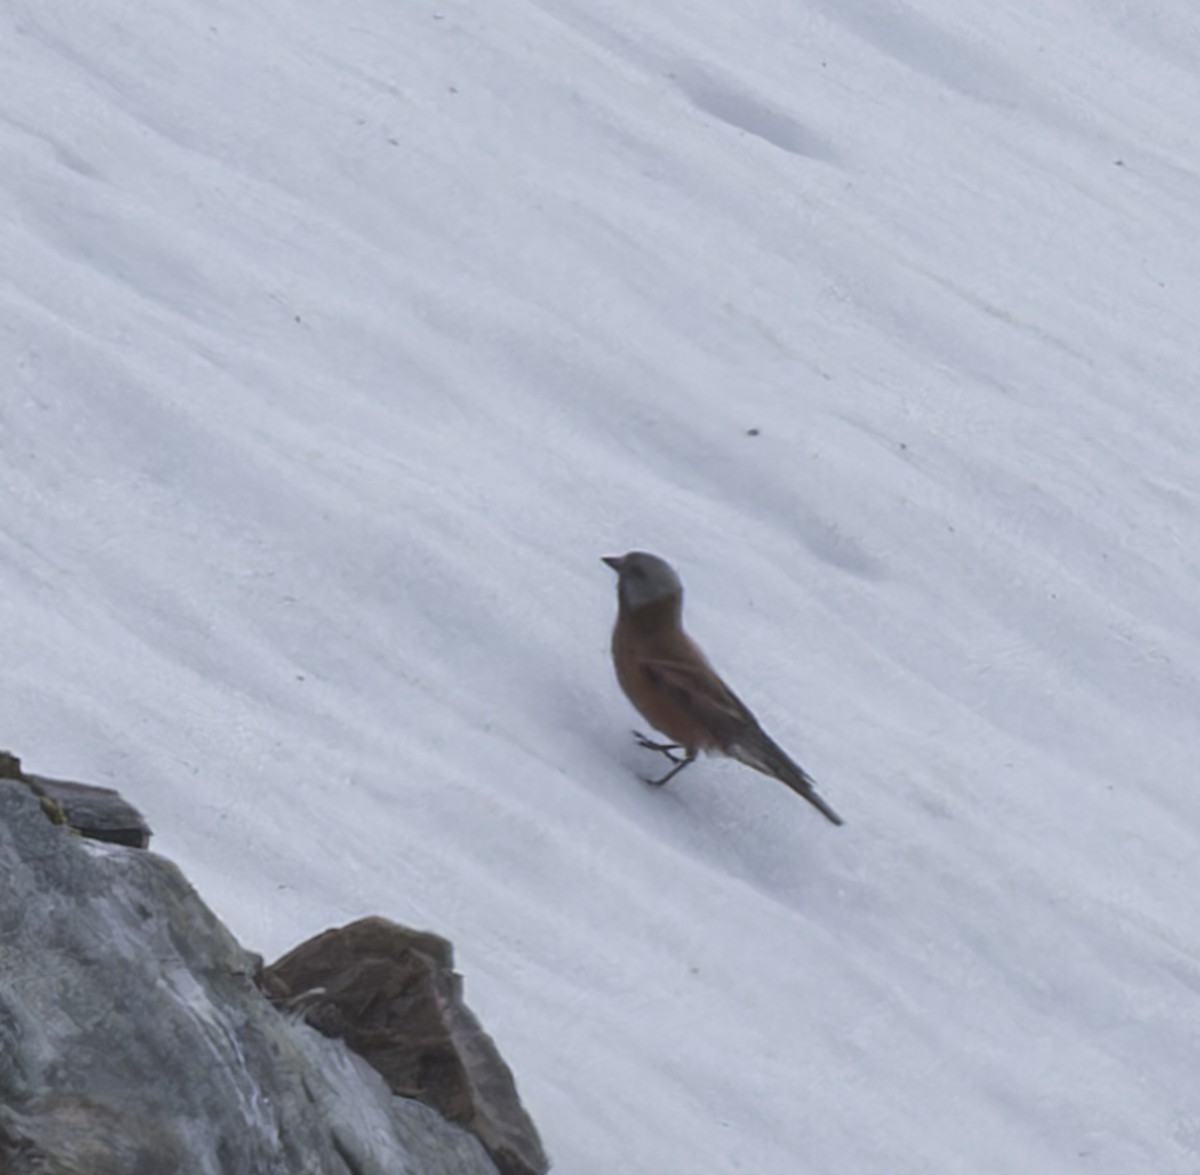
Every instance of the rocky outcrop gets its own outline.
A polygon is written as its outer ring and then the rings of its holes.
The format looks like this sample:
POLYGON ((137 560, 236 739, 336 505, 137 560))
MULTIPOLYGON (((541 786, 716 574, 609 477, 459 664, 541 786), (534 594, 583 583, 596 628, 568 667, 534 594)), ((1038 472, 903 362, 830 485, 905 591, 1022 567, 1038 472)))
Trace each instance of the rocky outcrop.
POLYGON ((264 990, 283 1005, 297 1008, 308 1023, 329 1036, 343 1040, 381 1074, 394 1094, 421 1100, 448 1120, 464 1126, 481 1140, 503 1175, 543 1175, 549 1167, 536 1130, 519 1100, 511 1073, 492 1041, 463 1001, 461 977, 453 969, 452 945, 438 935, 411 930, 380 918, 368 918, 312 938, 264 970, 264 990))
POLYGON ((53 822, 64 824, 85 837, 140 848, 148 847, 151 831, 141 814, 115 790, 25 773, 18 758, 8 752, 0 751, 0 778, 21 782, 38 797, 46 814, 53 822))
POLYGON ((380 1075, 341 1041, 329 1038, 271 1004, 260 992, 261 960, 240 947, 169 861, 148 852, 85 839, 47 820, 46 802, 24 782, 0 782, 0 1172, 4 1175, 365 1175, 494 1175, 497 1168, 475 1137, 419 1101, 396 1097, 380 1075))

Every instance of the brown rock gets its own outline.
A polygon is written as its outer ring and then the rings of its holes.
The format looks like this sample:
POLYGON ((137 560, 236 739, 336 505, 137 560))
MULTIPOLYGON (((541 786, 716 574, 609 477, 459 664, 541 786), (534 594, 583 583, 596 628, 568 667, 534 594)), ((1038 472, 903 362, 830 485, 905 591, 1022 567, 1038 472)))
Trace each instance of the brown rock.
POLYGON ((413 931, 376 916, 316 935, 265 969, 262 987, 274 1002, 299 1011, 308 1023, 325 1035, 340 1038, 381 1074, 394 1094, 420 1100, 478 1137, 503 1175, 543 1175, 550 1168, 535 1127, 520 1102, 510 1070, 462 998, 462 978, 453 969, 452 944, 435 934, 413 931))

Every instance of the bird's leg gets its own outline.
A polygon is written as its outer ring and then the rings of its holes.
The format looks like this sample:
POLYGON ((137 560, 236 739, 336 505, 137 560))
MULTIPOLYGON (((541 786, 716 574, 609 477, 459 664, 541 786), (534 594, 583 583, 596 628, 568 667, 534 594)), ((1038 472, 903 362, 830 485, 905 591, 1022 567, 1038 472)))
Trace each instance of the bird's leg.
POLYGON ((680 759, 673 755, 667 754, 675 765, 664 775, 656 780, 643 778, 643 782, 654 787, 660 787, 664 785, 685 768, 695 761, 698 753, 694 750, 687 753, 685 757, 680 759))
POLYGON ((698 753, 694 750, 686 750, 681 744, 655 742, 637 730, 632 731, 639 745, 644 748, 656 751, 664 755, 673 765, 660 779, 648 779, 641 777, 646 784, 656 787, 662 786, 695 760, 698 753), (676 754, 677 750, 686 752, 682 757, 676 754))
POLYGON ((674 752, 683 749, 680 744, 655 742, 637 730, 632 732, 639 745, 644 748, 653 750, 663 754, 674 763, 681 764, 686 761, 674 754, 674 752))

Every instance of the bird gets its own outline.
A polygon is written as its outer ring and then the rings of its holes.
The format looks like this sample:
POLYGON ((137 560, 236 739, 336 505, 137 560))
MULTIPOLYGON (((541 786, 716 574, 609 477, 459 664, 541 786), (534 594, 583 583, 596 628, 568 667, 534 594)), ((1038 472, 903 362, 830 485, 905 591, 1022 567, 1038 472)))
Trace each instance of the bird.
POLYGON ((661 753, 673 764, 661 778, 644 780, 655 787, 664 785, 695 761, 700 751, 728 756, 786 785, 820 811, 832 824, 841 825, 844 821, 817 792, 814 780, 765 733, 754 715, 722 679, 682 627, 683 586, 678 575, 664 559, 646 552, 634 551, 618 556, 603 556, 601 560, 617 573, 618 613, 612 635, 611 650, 618 683, 638 712, 670 741, 657 742, 634 730, 639 746, 661 753))

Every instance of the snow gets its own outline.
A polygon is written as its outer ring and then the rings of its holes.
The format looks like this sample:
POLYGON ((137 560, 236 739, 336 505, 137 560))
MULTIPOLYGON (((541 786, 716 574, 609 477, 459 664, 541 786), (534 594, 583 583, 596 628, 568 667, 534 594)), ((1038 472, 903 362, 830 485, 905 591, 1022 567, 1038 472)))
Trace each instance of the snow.
POLYGON ((1191 4, 1069 0, 1025 12, 972 0, 496 1, 489 2, 16 2, 0 16, 0 595, 2 739, 34 771, 118 786, 234 933, 270 958, 323 928, 373 912, 450 936, 471 1004, 497 1039, 560 1172, 1194 1174, 1200 1170, 1197 752, 1200 748, 1200 484, 1196 330, 1200 301, 1200 31, 1191 4), (614 578, 597 557, 636 547, 668 557, 687 585, 689 630, 848 823, 836 830, 783 788, 729 761, 705 760, 659 793, 637 782, 648 763, 606 657, 614 578))

